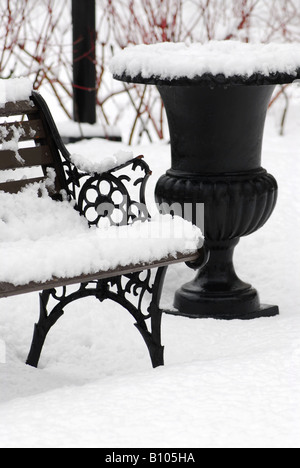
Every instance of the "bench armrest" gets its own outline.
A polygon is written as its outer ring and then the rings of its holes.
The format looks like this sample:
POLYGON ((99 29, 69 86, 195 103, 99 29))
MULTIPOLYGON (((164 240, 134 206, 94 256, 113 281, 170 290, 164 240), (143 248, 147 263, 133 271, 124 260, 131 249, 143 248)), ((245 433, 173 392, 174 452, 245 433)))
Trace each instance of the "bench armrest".
POLYGON ((201 269, 206 265, 208 261, 210 256, 210 252, 205 242, 205 240, 201 248, 199 248, 198 253, 199 255, 197 259, 191 261, 185 262, 188 267, 196 271, 201 269))
POLYGON ((74 168, 78 182, 78 187, 73 181, 73 196, 76 200, 77 208, 81 215, 85 216, 91 226, 98 225, 101 219, 108 218, 110 225, 120 226, 129 224, 134 221, 139 220, 144 221, 151 218, 146 203, 145 193, 147 181, 152 173, 141 155, 140 156, 128 162, 101 174, 95 174, 91 176, 80 172, 74 168))
POLYGON ((76 166, 70 153, 64 144, 58 130, 47 104, 43 98, 39 93, 33 92, 31 99, 42 111, 44 122, 48 129, 55 146, 59 151, 62 162, 62 166, 64 171, 65 185, 68 198, 75 201, 77 210, 88 219, 90 225, 97 225, 101 218, 105 217, 109 218, 111 224, 120 225, 128 224, 135 219, 149 219, 149 213, 146 207, 145 190, 147 181, 151 174, 149 167, 143 159, 143 156, 139 156, 114 167, 109 170, 98 174, 93 171, 83 170, 76 166), (115 216, 118 211, 119 219, 115 216))

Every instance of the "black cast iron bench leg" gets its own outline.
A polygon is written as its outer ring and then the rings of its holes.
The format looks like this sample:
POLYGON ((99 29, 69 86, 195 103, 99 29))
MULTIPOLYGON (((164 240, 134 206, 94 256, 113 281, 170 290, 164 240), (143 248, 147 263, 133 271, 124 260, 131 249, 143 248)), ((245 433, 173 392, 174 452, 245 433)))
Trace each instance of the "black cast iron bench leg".
POLYGON ((135 325, 143 337, 149 352, 153 368, 164 365, 164 348, 161 344, 161 327, 162 311, 159 306, 164 280, 168 266, 157 268, 157 270, 153 284, 151 286, 151 274, 153 270, 147 270, 146 279, 141 279, 140 276, 143 271, 122 276, 94 281, 86 283, 82 283, 77 291, 68 294, 66 286, 62 287, 61 295, 56 289, 44 290, 40 295, 40 314, 38 323, 35 324, 33 338, 26 364, 37 368, 46 338, 50 330, 64 313, 64 308, 73 301, 89 296, 93 296, 101 302, 107 299, 110 299, 126 308, 136 320, 135 325), (142 313, 142 304, 144 296, 147 291, 153 296, 147 314, 142 313), (50 298, 54 299, 58 302, 49 314, 47 308, 50 298), (133 304, 131 300, 127 296, 131 294, 137 298, 137 305, 133 304), (150 327, 146 324, 150 321, 150 327), (125 281, 125 286, 121 283, 125 281))
POLYGON ((145 326, 145 322, 137 322, 135 325, 142 335, 148 348, 153 368, 159 367, 164 365, 164 348, 161 343, 161 332, 162 310, 159 306, 164 282, 167 270, 168 267, 163 267, 158 269, 153 287, 152 300, 148 309, 151 320, 151 334, 145 326))

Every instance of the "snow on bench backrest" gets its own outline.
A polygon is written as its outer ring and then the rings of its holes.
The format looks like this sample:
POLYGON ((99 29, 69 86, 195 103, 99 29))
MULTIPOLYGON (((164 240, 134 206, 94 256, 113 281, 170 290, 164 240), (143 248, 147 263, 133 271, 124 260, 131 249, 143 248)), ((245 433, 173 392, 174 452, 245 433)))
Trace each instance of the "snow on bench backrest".
MULTIPOLYGON (((17 79, 15 80, 0 80, 0 191, 15 193, 19 192, 22 188, 31 183, 46 181, 47 177, 48 168, 55 168, 53 153, 55 149, 51 144, 52 140, 44 121, 40 110, 31 98, 31 94, 32 90, 26 79, 17 79)), ((56 186, 54 191, 58 191, 61 187, 56 186)))

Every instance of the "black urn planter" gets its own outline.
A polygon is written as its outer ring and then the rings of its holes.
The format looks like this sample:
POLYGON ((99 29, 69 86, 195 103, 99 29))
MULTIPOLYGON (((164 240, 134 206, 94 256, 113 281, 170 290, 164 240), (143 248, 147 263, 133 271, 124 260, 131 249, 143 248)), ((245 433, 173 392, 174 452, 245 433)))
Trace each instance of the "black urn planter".
POLYGON ((187 219, 193 214, 193 222, 203 229, 210 255, 207 264, 199 270, 194 281, 184 285, 176 292, 174 305, 177 310, 174 314, 195 318, 246 319, 278 315, 279 311, 277 306, 262 305, 257 291, 249 284, 239 279, 233 265, 234 250, 241 237, 249 235, 261 228, 268 220, 276 205, 278 190, 276 180, 262 166, 261 156, 265 120, 268 106, 276 84, 291 83, 300 77, 300 57, 298 44, 246 44, 235 41, 212 41, 206 44, 161 44, 143 45, 125 49, 113 60, 112 69, 115 79, 127 82, 156 85, 164 102, 170 131, 172 162, 171 168, 159 180, 156 187, 156 202, 180 207, 180 213, 185 213, 185 206, 190 203, 187 219), (197 215, 204 203, 204 226, 199 225, 197 215))
POLYGON ((185 285, 176 293, 174 305, 180 315, 192 317, 211 317, 223 319, 246 319, 279 314, 278 307, 261 305, 257 291, 237 277, 233 264, 233 252, 241 237, 253 233, 264 225, 274 210, 277 198, 277 184, 273 176, 261 167, 261 156, 264 126, 268 105, 275 86, 270 85, 258 86, 207 87, 199 86, 160 86, 158 88, 166 108, 170 132, 172 156, 172 167, 158 182, 156 189, 156 198, 158 203, 179 204, 204 204, 204 232, 206 244, 210 251, 210 258, 205 267, 199 271, 194 281, 185 285))

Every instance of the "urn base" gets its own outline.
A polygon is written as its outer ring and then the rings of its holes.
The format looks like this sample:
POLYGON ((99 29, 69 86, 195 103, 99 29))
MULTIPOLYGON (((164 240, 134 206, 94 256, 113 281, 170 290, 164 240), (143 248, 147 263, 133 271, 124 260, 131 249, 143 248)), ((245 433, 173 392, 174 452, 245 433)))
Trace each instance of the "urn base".
POLYGON ((240 293, 231 294, 220 296, 215 294, 207 295, 200 291, 196 291, 187 284, 177 291, 175 297, 174 306, 176 310, 172 311, 166 311, 167 314, 175 315, 198 319, 201 318, 210 318, 222 320, 248 320, 279 315, 279 310, 278 306, 260 304, 258 293, 255 289, 251 288, 240 293))
POLYGON ((279 308, 276 306, 271 306, 261 305, 258 292, 249 284, 243 281, 237 276, 233 263, 233 254, 234 250, 240 239, 234 239, 223 242, 211 242, 207 241, 207 246, 209 250, 209 256, 206 265, 198 271, 196 278, 192 281, 182 286, 175 294, 174 306, 177 311, 175 314, 192 318, 212 318, 225 320, 240 319, 253 319, 263 317, 271 317, 279 314, 279 308))

